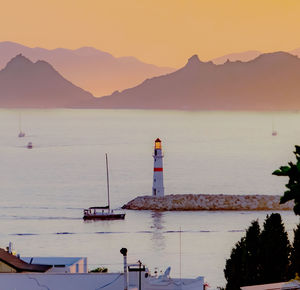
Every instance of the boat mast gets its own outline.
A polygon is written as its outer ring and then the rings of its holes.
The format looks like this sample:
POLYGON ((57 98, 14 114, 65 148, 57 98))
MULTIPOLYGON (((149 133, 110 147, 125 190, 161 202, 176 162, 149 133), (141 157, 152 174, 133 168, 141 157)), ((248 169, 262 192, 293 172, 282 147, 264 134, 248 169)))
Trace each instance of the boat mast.
POLYGON ((22 131, 21 128, 21 114, 19 111, 19 131, 21 132, 22 131))
POLYGON ((107 181, 107 187, 108 203, 108 208, 110 212, 110 204, 109 189, 109 180, 108 165, 108 160, 107 153, 105 154, 106 158, 106 165, 107 181))

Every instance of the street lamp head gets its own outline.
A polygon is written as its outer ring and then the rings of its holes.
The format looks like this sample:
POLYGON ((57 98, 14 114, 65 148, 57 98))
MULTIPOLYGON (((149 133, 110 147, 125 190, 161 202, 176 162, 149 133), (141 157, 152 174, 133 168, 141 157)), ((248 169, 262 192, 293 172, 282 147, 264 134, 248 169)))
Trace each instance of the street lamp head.
POLYGON ((126 248, 122 248, 120 251, 120 252, 123 256, 127 256, 127 249, 126 248))

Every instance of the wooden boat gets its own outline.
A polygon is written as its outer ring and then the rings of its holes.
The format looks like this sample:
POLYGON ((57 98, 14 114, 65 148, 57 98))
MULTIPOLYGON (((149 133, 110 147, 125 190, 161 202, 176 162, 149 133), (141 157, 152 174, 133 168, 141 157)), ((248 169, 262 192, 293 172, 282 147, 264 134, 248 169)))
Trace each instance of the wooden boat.
POLYGON ((110 207, 109 184, 108 163, 107 153, 106 155, 105 153, 106 159, 106 163, 107 183, 107 191, 108 205, 106 206, 97 206, 91 207, 87 209, 84 209, 83 215, 83 219, 86 220, 122 220, 126 217, 124 212, 119 212, 116 210, 112 210, 110 207))

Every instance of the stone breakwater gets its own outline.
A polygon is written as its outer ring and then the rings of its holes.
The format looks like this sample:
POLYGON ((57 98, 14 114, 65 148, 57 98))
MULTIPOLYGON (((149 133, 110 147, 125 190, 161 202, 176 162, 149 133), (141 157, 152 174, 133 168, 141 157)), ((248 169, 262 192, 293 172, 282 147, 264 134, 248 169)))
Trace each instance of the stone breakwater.
POLYGON ((163 197, 143 196, 137 197, 126 204, 121 208, 133 210, 146 210, 169 211, 207 210, 293 210, 293 202, 289 202, 284 204, 279 204, 280 196, 274 195, 228 195, 218 194, 214 195, 206 194, 181 194, 179 195, 167 195, 163 197))

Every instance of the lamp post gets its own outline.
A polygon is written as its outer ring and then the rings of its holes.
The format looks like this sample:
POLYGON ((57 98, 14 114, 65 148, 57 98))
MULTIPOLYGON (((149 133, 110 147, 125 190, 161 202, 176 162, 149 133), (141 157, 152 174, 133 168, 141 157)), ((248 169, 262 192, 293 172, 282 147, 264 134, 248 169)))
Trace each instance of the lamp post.
POLYGON ((143 289, 141 287, 141 276, 142 266, 141 268, 142 264, 140 260, 138 261, 139 267, 139 290, 143 289))
POLYGON ((123 256, 124 272, 124 290, 128 290, 128 279, 127 262, 127 250, 126 248, 122 248, 120 251, 120 252, 123 256))

